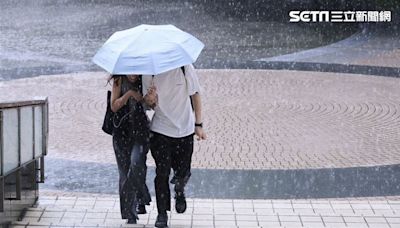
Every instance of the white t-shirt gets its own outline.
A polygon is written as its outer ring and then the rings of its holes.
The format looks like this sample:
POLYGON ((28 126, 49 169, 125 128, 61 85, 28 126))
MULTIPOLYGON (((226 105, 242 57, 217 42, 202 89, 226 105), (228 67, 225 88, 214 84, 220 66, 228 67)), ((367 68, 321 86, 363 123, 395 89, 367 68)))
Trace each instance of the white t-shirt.
POLYGON ((152 119, 150 129, 155 132, 171 137, 178 138, 187 136, 194 133, 194 127, 195 119, 189 96, 200 92, 201 88, 200 87, 198 78, 192 65, 187 65, 185 68, 185 76, 180 67, 155 76, 144 75, 142 78, 143 88, 143 95, 147 94, 147 89, 151 86, 152 80, 157 89, 158 99, 158 104, 154 109, 155 113, 152 119))

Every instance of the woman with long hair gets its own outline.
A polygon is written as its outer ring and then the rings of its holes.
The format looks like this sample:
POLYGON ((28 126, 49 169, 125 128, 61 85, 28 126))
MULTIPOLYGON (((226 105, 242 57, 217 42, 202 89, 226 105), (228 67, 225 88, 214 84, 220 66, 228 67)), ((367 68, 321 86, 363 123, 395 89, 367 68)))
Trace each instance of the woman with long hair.
POLYGON ((119 183, 120 205, 122 219, 128 219, 127 224, 136 224, 137 215, 146 213, 145 205, 149 205, 151 199, 146 182, 146 175, 147 171, 146 160, 149 147, 149 121, 142 103, 143 99, 142 92, 142 81, 140 75, 112 75, 110 80, 113 80, 113 85, 110 103, 111 109, 114 113, 113 147, 115 152, 119 173, 119 183))

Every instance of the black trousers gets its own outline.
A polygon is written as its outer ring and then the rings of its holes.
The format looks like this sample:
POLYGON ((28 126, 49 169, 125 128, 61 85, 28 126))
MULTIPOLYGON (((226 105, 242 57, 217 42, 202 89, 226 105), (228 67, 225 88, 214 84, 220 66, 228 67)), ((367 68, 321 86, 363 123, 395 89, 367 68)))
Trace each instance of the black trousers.
POLYGON ((146 164, 147 153, 149 149, 148 144, 138 144, 130 145, 126 143, 125 139, 118 137, 113 137, 113 145, 116 157, 119 173, 119 184, 120 206, 122 219, 128 219, 135 218, 136 214, 136 205, 138 204, 149 205, 151 199, 146 182, 147 167, 146 164))
POLYGON ((193 134, 180 138, 173 138, 154 132, 152 132, 150 139, 150 144, 151 152, 156 164, 156 176, 154 181, 155 185, 156 197, 158 213, 163 213, 170 210, 170 205, 171 197, 169 185, 169 179, 171 168, 174 170, 174 176, 170 183, 175 184, 174 190, 177 192, 183 192, 186 185, 191 175, 191 160, 193 152, 193 134))

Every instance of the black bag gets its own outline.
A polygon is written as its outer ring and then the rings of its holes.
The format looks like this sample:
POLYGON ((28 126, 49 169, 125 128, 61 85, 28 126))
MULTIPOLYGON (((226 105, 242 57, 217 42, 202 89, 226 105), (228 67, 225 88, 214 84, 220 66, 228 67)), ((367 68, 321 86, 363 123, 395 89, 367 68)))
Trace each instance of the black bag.
POLYGON ((107 94, 107 107, 103 123, 102 128, 103 131, 108 134, 112 135, 114 127, 114 123, 113 122, 114 118, 114 114, 111 109, 110 103, 111 97, 111 91, 108 91, 107 94))

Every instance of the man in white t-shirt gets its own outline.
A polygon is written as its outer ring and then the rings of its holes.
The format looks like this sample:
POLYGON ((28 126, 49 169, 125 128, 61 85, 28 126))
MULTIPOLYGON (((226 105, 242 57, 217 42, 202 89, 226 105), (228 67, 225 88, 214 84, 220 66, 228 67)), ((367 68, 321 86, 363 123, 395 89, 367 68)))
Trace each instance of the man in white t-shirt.
POLYGON ((169 178, 171 167, 174 172, 174 176, 170 183, 175 184, 174 188, 176 201, 175 208, 178 213, 183 213, 186 209, 186 201, 184 193, 184 188, 190 177, 191 161, 193 150, 193 135, 196 134, 198 140, 207 139, 202 125, 200 87, 198 78, 192 64, 151 77, 145 76, 142 78, 143 88, 143 95, 145 95, 145 102, 154 109, 154 115, 152 119, 150 128, 152 132, 150 140, 150 146, 152 155, 156 163, 156 172, 155 185, 158 214, 155 227, 167 227, 167 211, 170 211, 170 199, 169 178))

